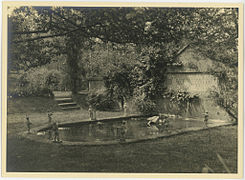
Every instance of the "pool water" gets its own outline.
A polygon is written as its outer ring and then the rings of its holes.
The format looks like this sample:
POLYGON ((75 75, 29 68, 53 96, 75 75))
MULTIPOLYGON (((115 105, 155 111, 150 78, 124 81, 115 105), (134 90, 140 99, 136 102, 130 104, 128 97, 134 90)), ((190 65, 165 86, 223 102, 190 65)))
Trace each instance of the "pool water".
POLYGON ((79 142, 104 141, 120 140, 131 139, 140 139, 149 136, 170 134, 171 132, 193 127, 203 127, 203 121, 194 120, 170 119, 168 125, 162 125, 158 123, 154 124, 150 126, 147 126, 147 118, 132 118, 128 120, 113 121, 105 122, 107 121, 96 122, 83 124, 77 125, 79 124, 74 124, 74 126, 68 127, 59 127, 59 134, 61 141, 79 142))

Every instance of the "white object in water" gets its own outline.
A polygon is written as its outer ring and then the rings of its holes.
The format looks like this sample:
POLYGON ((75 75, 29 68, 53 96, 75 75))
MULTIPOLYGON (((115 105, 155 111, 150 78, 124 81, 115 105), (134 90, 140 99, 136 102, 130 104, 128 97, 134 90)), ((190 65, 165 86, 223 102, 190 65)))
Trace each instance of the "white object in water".
POLYGON ((154 116, 152 117, 151 117, 147 119, 148 121, 156 123, 159 118, 159 116, 154 116))
POLYGON ((43 132, 38 132, 37 134, 38 136, 42 136, 45 135, 45 131, 41 131, 43 132))

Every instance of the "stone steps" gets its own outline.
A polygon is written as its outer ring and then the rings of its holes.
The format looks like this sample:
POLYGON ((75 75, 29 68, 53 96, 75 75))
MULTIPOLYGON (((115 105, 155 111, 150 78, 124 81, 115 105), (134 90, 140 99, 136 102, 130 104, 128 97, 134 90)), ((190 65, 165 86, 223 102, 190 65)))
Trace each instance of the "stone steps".
POLYGON ((74 102, 69 102, 65 103, 60 103, 59 106, 74 106, 78 105, 74 102))
POLYGON ((70 92, 55 91, 53 92, 55 100, 58 104, 59 108, 60 106, 62 110, 76 110, 81 108, 77 105, 77 103, 73 101, 72 97, 72 93, 70 92))
POLYGON ((72 96, 72 92, 70 91, 53 91, 54 96, 57 97, 71 97, 72 96))
POLYGON ((63 107, 60 109, 65 110, 77 110, 81 108, 78 106, 73 106, 71 107, 63 107))
POLYGON ((73 99, 71 98, 66 98, 68 97, 64 98, 55 98, 55 99, 59 104, 62 103, 72 103, 73 101, 73 99))

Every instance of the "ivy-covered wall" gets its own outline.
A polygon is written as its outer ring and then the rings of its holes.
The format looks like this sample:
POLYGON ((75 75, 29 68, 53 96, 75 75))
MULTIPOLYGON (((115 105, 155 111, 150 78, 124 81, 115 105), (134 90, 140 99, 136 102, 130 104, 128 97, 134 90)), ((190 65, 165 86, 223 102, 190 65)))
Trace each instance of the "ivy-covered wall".
POLYGON ((159 99, 157 103, 157 107, 158 107, 160 112, 171 114, 176 114, 185 117, 199 117, 201 120, 204 116, 204 112, 206 111, 209 113, 209 117, 210 119, 223 120, 228 120, 231 118, 227 113, 222 107, 218 106, 214 99, 210 98, 198 97, 198 100, 191 102, 185 103, 187 102, 180 102, 180 104, 173 102, 166 98, 164 99, 159 99))
MULTIPOLYGON (((212 92, 219 92, 220 90, 218 78, 211 73, 217 70, 217 63, 209 59, 204 57, 200 54, 192 47, 188 47, 176 57, 177 64, 182 64, 175 67, 173 66, 168 69, 167 79, 165 85, 166 89, 167 89, 163 98, 158 100, 157 105, 160 111, 173 114, 178 114, 182 116, 191 117, 202 117, 204 112, 207 111, 209 112, 209 117, 213 119, 219 119, 226 120, 230 118, 230 117, 224 109, 219 106, 211 96, 212 92)), ((219 68, 223 66, 222 64, 218 64, 219 68)))
POLYGON ((195 72, 185 73, 180 72, 178 73, 170 73, 167 75, 167 79, 166 84, 167 89, 172 90, 179 91, 177 90, 189 92, 191 94, 198 94, 204 96, 208 96, 210 93, 210 91, 219 91, 218 81, 217 77, 214 76, 210 74, 200 73, 193 73, 195 72))

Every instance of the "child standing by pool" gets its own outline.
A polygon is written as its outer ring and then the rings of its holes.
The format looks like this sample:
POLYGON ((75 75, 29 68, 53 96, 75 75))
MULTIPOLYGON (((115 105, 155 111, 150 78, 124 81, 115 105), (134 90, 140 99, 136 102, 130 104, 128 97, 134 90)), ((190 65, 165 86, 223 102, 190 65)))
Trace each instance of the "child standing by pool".
POLYGON ((48 129, 49 127, 48 132, 48 138, 49 140, 52 139, 52 117, 53 113, 52 112, 48 112, 48 129))
POLYGON ((122 121, 121 128, 121 137, 120 141, 125 141, 126 135, 128 129, 127 128, 127 121, 122 121))
POLYGON ((204 114, 204 126, 206 129, 208 122, 208 118, 209 116, 207 110, 204 114))
POLYGON ((92 117, 93 115, 93 120, 96 120, 96 109, 94 107, 92 113, 93 111, 92 115, 93 113, 92 117))
POLYGON ((54 136, 53 141, 54 142, 61 142, 59 138, 58 124, 55 122, 54 121, 52 128, 54 136))
POLYGON ((124 114, 124 116, 127 116, 128 111, 128 107, 126 101, 123 106, 124 114))
POLYGON ((48 125, 48 139, 51 140, 52 138, 52 126, 53 126, 51 122, 49 122, 48 125))
POLYGON ((89 110, 88 108, 90 120, 93 120, 93 110, 91 105, 89 105, 89 110))
POLYGON ((93 105, 89 105, 89 110, 88 108, 90 119, 92 120, 96 120, 96 109, 91 106, 93 105))
POLYGON ((30 134, 31 124, 33 123, 31 123, 28 115, 26 113, 26 122, 27 126, 28 134, 30 134))
POLYGON ((53 113, 51 112, 49 112, 48 115, 48 122, 51 123, 52 121, 52 117, 53 113))

